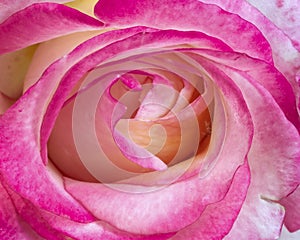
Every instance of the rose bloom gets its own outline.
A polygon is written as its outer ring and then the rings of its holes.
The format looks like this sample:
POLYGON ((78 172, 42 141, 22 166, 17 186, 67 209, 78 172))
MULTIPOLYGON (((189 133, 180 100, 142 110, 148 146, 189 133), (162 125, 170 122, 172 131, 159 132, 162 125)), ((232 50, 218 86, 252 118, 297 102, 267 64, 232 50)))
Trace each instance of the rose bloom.
POLYGON ((171 239, 176 240, 197 239, 296 239, 300 225, 300 177, 299 98, 300 62, 300 4, 298 0, 285 1, 231 0, 99 0, 56 1, 20 0, 16 1, 0 0, 0 67, 1 71, 0 88, 0 239, 154 239, 171 239))

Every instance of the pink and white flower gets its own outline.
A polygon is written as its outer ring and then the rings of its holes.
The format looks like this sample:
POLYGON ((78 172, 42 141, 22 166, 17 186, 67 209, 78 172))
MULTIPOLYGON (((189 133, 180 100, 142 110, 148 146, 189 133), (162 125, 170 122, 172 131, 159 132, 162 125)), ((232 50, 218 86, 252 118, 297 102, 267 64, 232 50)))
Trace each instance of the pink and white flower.
POLYGON ((253 0, 222 1, 218 0, 154 0, 46 1, 14 1, 0 0, 0 180, 0 233, 1 239, 228 239, 279 239, 283 225, 292 233, 300 229, 299 197, 300 169, 299 106, 300 46, 298 29, 300 24, 300 5, 298 0, 261 2, 253 0))

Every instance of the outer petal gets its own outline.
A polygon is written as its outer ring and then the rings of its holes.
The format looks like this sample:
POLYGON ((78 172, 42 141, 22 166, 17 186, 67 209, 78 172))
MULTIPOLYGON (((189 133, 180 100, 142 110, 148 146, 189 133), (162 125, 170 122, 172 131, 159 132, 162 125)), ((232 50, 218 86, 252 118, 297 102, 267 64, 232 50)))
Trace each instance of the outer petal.
MULTIPOLYGON (((4 181, 15 191, 37 205, 49 211, 57 213, 81 222, 90 221, 94 218, 78 203, 69 195, 65 191, 60 182, 49 173, 42 161, 40 153, 40 145, 39 138, 41 122, 43 118, 43 114, 54 89, 56 88, 58 82, 62 76, 74 62, 78 61, 86 54, 93 50, 89 48, 83 47, 79 48, 72 55, 68 57, 68 61, 64 58, 52 66, 45 74, 43 79, 37 84, 25 93, 18 101, 18 102, 2 115, 0 119, 0 168, 4 181), (52 192, 51 198, 44 193, 46 192, 52 192), (37 177, 33 173, 39 175, 37 177)), ((102 44, 111 42, 140 30, 132 29, 118 32, 113 32, 101 36, 102 44)), ((103 46, 98 38, 96 41, 92 39, 90 44, 94 44, 92 49, 103 46)))
MULTIPOLYGON (((243 0, 221 1, 223 0, 202 0, 205 2, 216 4, 227 11, 238 14, 243 18, 253 23, 264 35, 272 47, 272 52, 275 66, 280 70, 289 81, 293 87, 294 91, 296 95, 299 109, 300 96, 299 83, 296 77, 300 70, 300 60, 299 45, 298 50, 295 48, 299 43, 294 42, 294 46, 289 38, 292 37, 295 41, 297 34, 290 35, 290 30, 298 32, 296 27, 293 26, 300 23, 295 22, 291 25, 289 25, 288 36, 277 27, 255 8, 243 0)), ((270 9, 271 6, 274 6, 275 2, 279 5, 285 6, 279 10, 281 18, 274 11, 262 11, 270 17, 272 15, 275 22, 279 21, 288 22, 286 18, 281 15, 292 17, 298 18, 300 16, 294 13, 299 11, 299 0, 285 1, 270 1, 263 3, 259 1, 253 0, 249 1, 263 9, 270 9), (288 7, 294 8, 292 12, 285 12, 288 7)), ((286 28, 282 31, 286 32, 286 28)))
POLYGON ((202 240, 221 239, 229 232, 238 214, 245 199, 250 181, 250 172, 247 162, 237 170, 233 179, 233 182, 229 190, 224 199, 219 202, 209 205, 205 210, 198 220, 189 226, 181 230, 173 237, 170 239, 179 240, 187 240, 185 239, 193 240, 197 240, 201 238, 202 240))
POLYGON ((248 0, 249 3, 254 6, 258 9, 266 16, 287 35, 291 38, 295 47, 300 51, 300 32, 296 30, 300 28, 300 0, 295 0, 283 1, 285 0, 270 1, 263 3, 261 1, 253 0, 248 0))
POLYGON ((42 240, 18 215, 15 210, 15 208, 11 199, 5 188, 0 183, 0 238, 3 239, 13 239, 36 240, 42 240))
POLYGON ((300 209, 299 205, 300 199, 300 187, 298 187, 295 191, 285 198, 284 198, 279 202, 285 207, 286 213, 284 223, 289 231, 296 231, 300 229, 300 209))
MULTIPOLYGON (((282 111, 274 100, 272 95, 252 78, 240 72, 235 73, 231 70, 223 70, 237 83, 241 90, 249 107, 254 125, 254 139, 249 154, 249 159, 252 175, 251 185, 255 186, 255 190, 260 193, 263 197, 273 200, 278 200, 288 194, 296 188, 300 181, 300 139, 299 134, 294 125, 288 121, 282 111), (286 145, 287 141, 290 144, 286 145)), ((267 81, 267 75, 265 80, 267 81)))
MULTIPOLYGON (((295 128, 286 118, 274 100, 270 93, 250 77, 240 71, 234 71, 225 67, 217 65, 238 85, 242 92, 250 111, 254 125, 254 136, 252 145, 249 154, 249 162, 252 176, 249 191, 241 212, 232 230, 229 235, 228 239, 240 239, 244 237, 246 232, 248 238, 261 239, 271 239, 279 237, 284 211, 280 205, 273 202, 283 197, 293 190, 299 184, 300 176, 299 165, 300 157, 300 140, 298 132, 295 128), (278 124, 285 128, 284 132, 278 128, 278 124), (289 145, 285 144, 288 141, 289 145)), ((206 60, 197 59, 207 70, 213 66, 206 60)), ((221 75, 222 71, 215 69, 213 73, 221 75)), ((265 81, 267 81, 267 75, 265 81)))
MULTIPOLYGON (((0 3, 0 10, 1 8, 0 17, 0 22, 4 21, 7 18, 13 14, 33 4, 38 3, 46 2, 50 2, 50 1, 44 0, 17 0, 13 1, 9 0, 1 0, 0 3)), ((63 3, 71 1, 69 0, 52 0, 51 2, 55 3, 63 3)))
POLYGON ((218 7, 213 5, 203 3, 196 0, 186 0, 188 1, 176 0, 171 1, 165 0, 158 1, 148 0, 143 1, 133 0, 100 0, 95 8, 95 14, 108 25, 114 27, 118 27, 142 25, 164 29, 196 30, 218 38, 222 40, 231 47, 236 50, 246 53, 251 56, 260 58, 270 62, 272 61, 271 50, 269 44, 259 30, 255 26, 236 15, 225 12, 218 7), (243 41, 239 41, 242 37, 243 41))
POLYGON ((32 5, 6 19, 0 26, 0 53, 3 53, 16 50, 40 42, 53 38, 75 32, 89 30, 98 29, 102 27, 103 23, 78 11, 60 4, 48 3, 41 3, 32 5))
MULTIPOLYGON (((300 179, 299 169, 300 153, 299 147, 300 141, 299 135, 294 126, 287 118, 282 111, 282 109, 291 113, 287 116, 293 116, 294 121, 298 121, 294 96, 290 86, 279 72, 274 68, 258 60, 254 60, 248 57, 233 53, 218 53, 214 51, 200 50, 194 50, 207 58, 211 58, 216 66, 228 75, 240 88, 250 110, 254 125, 254 139, 249 155, 250 166, 254 169, 254 176, 260 179, 257 183, 261 188, 259 192, 266 194, 273 200, 278 200, 294 190, 297 186, 300 179), (269 169, 274 167, 273 171, 260 171, 264 165, 269 169), (276 126, 284 126, 284 132, 276 126), (287 146, 283 144, 285 142, 292 143, 287 146), (272 173, 277 175, 271 178, 272 173), (274 140, 272 141, 267 139, 270 137, 274 140), (279 185, 275 184, 275 178, 279 185), (285 105, 286 100, 289 104, 285 105), (217 63, 221 61, 222 65, 217 63), (281 109, 278 105, 282 105, 281 109), (259 161, 256 159, 264 159, 259 161)), ((201 65, 209 65, 207 61, 197 58, 201 65)))
POLYGON ((267 91, 256 83, 250 80, 247 81, 242 77, 233 74, 232 76, 240 87, 246 100, 250 110, 254 124, 254 140, 249 155, 249 160, 252 176, 251 184, 246 201, 230 235, 231 238, 239 238, 241 229, 246 228, 249 235, 255 238, 265 239, 276 238, 279 236, 284 213, 280 206, 268 200, 264 201, 258 198, 266 199, 278 200, 293 190, 299 184, 300 178, 300 162, 300 154, 299 150, 300 141, 299 134, 291 123, 287 121, 281 110, 267 91), (253 219, 248 222, 247 226, 244 225, 249 219, 253 219), (291 144, 286 145, 287 142, 291 144))
POLYGON ((300 120, 299 115, 297 111, 296 98, 292 88, 290 84, 287 80, 273 65, 269 64, 257 59, 252 58, 240 53, 228 53, 216 51, 208 50, 196 50, 197 53, 210 59, 215 62, 229 67, 228 71, 241 71, 249 76, 248 77, 253 79, 252 82, 255 81, 260 84, 269 92, 280 107, 289 121, 291 121, 296 127, 300 132, 300 120))
POLYGON ((240 239, 260 239, 265 240, 274 239, 278 239, 281 231, 282 222, 284 217, 284 209, 281 205, 274 202, 270 202, 260 198, 257 193, 257 192, 249 190, 250 191, 238 217, 234 224, 232 229, 228 235, 223 240, 240 239))
MULTIPOLYGON (((92 240, 96 239, 117 240, 162 240, 167 239, 174 234, 160 234, 152 236, 146 236, 130 234, 119 230, 102 221, 87 223, 82 223, 74 222, 66 218, 51 213, 36 207, 31 203, 27 200, 22 198, 11 190, 9 190, 10 195, 17 210, 20 215, 27 223, 31 225, 34 230, 41 236, 48 240, 63 240, 69 237, 77 239, 83 239, 92 240)), ((18 235, 12 235, 15 237, 18 235)), ((32 239, 37 239, 35 238, 29 238, 32 239)))

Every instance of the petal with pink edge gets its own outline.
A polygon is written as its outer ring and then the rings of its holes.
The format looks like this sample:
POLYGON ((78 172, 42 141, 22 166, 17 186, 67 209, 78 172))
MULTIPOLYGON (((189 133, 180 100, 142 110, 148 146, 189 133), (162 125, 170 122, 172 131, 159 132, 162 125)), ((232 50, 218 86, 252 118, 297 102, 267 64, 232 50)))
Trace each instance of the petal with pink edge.
POLYGON ((284 216, 284 209, 281 205, 277 203, 262 199, 255 191, 249 190, 246 200, 243 205, 241 211, 236 220, 231 230, 228 235, 224 238, 225 240, 238 239, 278 239, 281 229, 284 216))
MULTIPOLYGON (((96 236, 97 239, 118 240, 162 240, 169 239, 169 237, 173 235, 172 233, 168 234, 159 234, 151 236, 136 235, 124 232, 117 229, 104 222, 100 221, 88 223, 81 223, 75 222, 62 216, 59 216, 46 211, 35 206, 27 200, 22 198, 13 191, 9 190, 10 195, 17 210, 20 215, 27 223, 31 225, 34 230, 41 236, 49 240, 63 240, 69 237, 77 239, 81 239, 94 240, 96 236)), ((29 239, 35 239, 34 237, 29 239)))
POLYGON ((283 1, 285 0, 270 1, 263 3, 261 1, 253 0, 247 0, 250 4, 254 6, 260 11, 285 33, 288 37, 292 39, 294 45, 300 52, 300 32, 296 30, 300 28, 300 13, 299 0, 295 0, 283 1))
POLYGON ((236 15, 224 11, 215 5, 205 4, 200 1, 194 0, 176 0, 170 1, 166 0, 158 1, 147 0, 143 1, 131 0, 100 0, 95 7, 95 14, 104 22, 110 26, 114 27, 135 26, 139 25, 163 29, 194 30, 202 32, 222 40, 227 44, 234 49, 248 54, 248 55, 272 62, 272 56, 271 49, 269 44, 261 33, 255 26, 236 15), (242 37, 243 41, 239 41, 242 37))
MULTIPOLYGON (((215 81, 222 90, 224 99, 226 106, 226 118, 227 116, 226 137, 223 143, 223 147, 218 157, 218 162, 208 175, 200 179, 196 176, 181 182, 175 183, 164 188, 154 192, 142 186, 135 186, 141 190, 141 194, 136 194, 117 191, 105 185, 79 182, 65 179, 66 189, 98 218, 106 221, 117 227, 130 232, 148 234, 177 231, 195 221, 208 204, 221 200, 227 192, 232 180, 233 175, 239 165, 242 165, 250 146, 252 134, 252 129, 251 120, 240 92, 228 77, 218 74, 214 74, 214 69, 211 69, 210 73, 215 81), (239 149, 235 152, 230 151, 232 145, 239 144, 239 149), (245 134, 241 143, 241 132, 245 134), (140 209, 144 209, 141 215, 140 209), (112 209, 118 209, 117 212, 112 209), (134 222, 130 221, 135 218, 134 222)), ((143 35, 143 43, 146 44, 147 40, 147 36, 143 35)), ((158 35, 153 33, 157 42, 159 40, 158 35)), ((124 44, 128 50, 128 43, 124 44)), ((112 52, 109 47, 106 51, 112 52)), ((131 40, 130 44, 135 44, 131 40)), ((96 56, 104 56, 100 54, 96 56)))
MULTIPOLYGON (((1 0, 0 3, 1 12, 0 13, 0 22, 4 21, 7 18, 11 15, 31 5, 36 3, 49 2, 48 0, 20 0, 12 2, 11 0, 1 0)), ((50 2, 57 3, 64 3, 69 1, 71 0, 53 0, 50 2)))
POLYGON ((298 187, 295 191, 288 196, 280 200, 280 205, 281 203, 284 207, 286 212, 284 222, 288 230, 293 231, 291 232, 296 231, 300 229, 300 210, 299 206, 300 198, 300 188, 298 187))
MULTIPOLYGON (((292 88, 290 84, 284 76, 272 65, 260 60, 249 57, 239 53, 227 53, 218 51, 210 50, 205 50, 204 49, 191 51, 197 53, 208 58, 214 62, 228 67, 227 72, 234 71, 241 71, 249 76, 249 78, 253 79, 251 82, 255 81, 260 84, 269 92, 280 107, 289 121, 291 121, 298 129, 300 132, 300 122, 299 115, 297 109, 296 102, 296 98, 292 88)), ((192 55, 192 57, 196 55, 192 55)))
MULTIPOLYGON (((240 71, 226 68, 217 64, 214 71, 216 73, 228 75, 239 87, 242 92, 250 111, 252 120, 254 124, 254 133, 253 142, 249 154, 249 163, 251 171, 251 182, 248 194, 245 203, 231 232, 229 239, 240 239, 246 231, 249 237, 253 237, 257 239, 272 239, 279 236, 280 231, 284 214, 283 208, 278 204, 271 202, 278 200, 293 190, 299 183, 299 163, 300 157, 299 146, 300 142, 299 135, 296 129, 286 118, 268 91, 246 74, 240 71), (277 126, 284 126, 285 132, 277 126), (287 145, 286 142, 292 143, 287 145), (272 221, 268 220, 272 217, 272 221)), ((207 69, 211 68, 211 63, 204 59, 198 58, 199 64, 207 69)))
POLYGON ((81 222, 90 221, 94 218, 76 201, 75 201, 55 179, 54 180, 45 167, 40 154, 40 144, 39 140, 40 128, 44 110, 47 106, 49 99, 53 93, 48 89, 54 90, 58 82, 62 76, 74 62, 78 61, 91 51, 90 47, 97 48, 123 37, 127 36, 140 31, 140 29, 130 29, 128 30, 122 30, 101 35, 102 45, 100 39, 91 39, 89 45, 80 47, 72 54, 68 56, 68 63, 65 58, 51 66, 40 81, 30 89, 7 111, 0 117, 0 133, 1 137, 0 144, 0 166, 3 177, 7 183, 12 189, 32 202, 46 210, 57 213, 81 222), (52 192, 51 198, 45 195, 44 192, 52 192), (32 174, 37 172, 37 175, 32 174))
POLYGON ((221 239, 229 232, 232 227, 237 216, 238 215, 246 197, 247 192, 250 181, 250 173, 248 165, 246 161, 243 166, 239 167, 234 176, 232 185, 230 187, 224 199, 223 198, 220 202, 214 203, 208 206, 197 220, 192 224, 181 230, 173 237, 170 239, 174 240, 199 239, 199 236, 202 240, 221 239))
POLYGON ((0 230, 1 228, 0 234, 0 238, 3 239, 13 239, 36 240, 42 240, 31 228, 28 224, 24 222, 25 221, 19 217, 16 211, 13 203, 10 196, 4 187, 0 183, 0 230))
MULTIPOLYGON (((249 162, 252 172, 252 176, 251 185, 255 186, 255 190, 264 197, 273 200, 278 200, 293 191, 298 185, 300 181, 300 139, 299 134, 295 126, 288 121, 282 111, 274 100, 271 94, 251 77, 247 74, 236 71, 237 72, 223 68, 227 75, 231 77, 237 84, 240 88, 248 105, 252 118, 254 126, 254 136, 251 148, 249 154, 249 162)), ((265 81, 268 81, 267 74, 265 81)), ((270 81, 274 79, 272 77, 270 81)))
POLYGON ((264 239, 271 239, 279 237, 284 213, 283 208, 271 200, 276 201, 290 192, 299 184, 299 165, 300 156, 299 147, 300 141, 298 132, 292 124, 287 120, 269 92, 251 78, 237 71, 234 71, 221 67, 223 71, 237 83, 243 94, 250 111, 254 125, 254 136, 252 145, 249 154, 249 163, 252 175, 250 188, 244 205, 232 230, 229 235, 228 239, 238 239, 245 236, 246 231, 249 238, 264 239), (277 128, 279 124, 282 128, 277 128), (287 146, 286 142, 290 142, 287 146))
MULTIPOLYGON (((270 44, 271 45, 274 62, 275 65, 280 71, 290 82, 296 95, 296 99, 299 107, 300 101, 300 91, 299 84, 296 78, 297 73, 299 76, 300 62, 300 51, 296 49, 297 43, 293 45, 290 39, 291 35, 287 35, 272 22, 254 7, 245 1, 241 0, 224 1, 222 0, 203 0, 203 2, 212 3, 216 4, 227 11, 237 14, 246 20, 254 24, 264 35, 270 44)), ((285 15, 294 15, 294 12, 284 14, 285 9, 290 7, 299 12, 299 0, 285 1, 281 1, 283 0, 263 2, 251 0, 252 4, 258 6, 263 9, 271 9, 276 2, 284 7, 278 11, 285 15), (298 5, 297 9, 294 5, 298 5)), ((271 15, 278 20, 275 21, 286 21, 285 17, 279 17, 272 11, 265 14, 271 15)), ((287 31, 296 31, 297 28, 292 29, 294 24, 285 27, 292 28, 287 31)), ((292 35, 294 40, 296 35, 292 35)), ((282 30, 286 32, 286 28, 282 30)), ((293 17, 299 17, 299 13, 298 16, 293 17)))
POLYGON ((26 47, 30 45, 75 32, 99 29, 103 27, 103 23, 74 9, 68 7, 60 4, 50 3, 41 3, 32 5, 6 19, 0 26, 0 53, 5 53, 26 47), (27 26, 30 21, 30 27, 27 26), (30 33, 34 32, 34 34, 30 33))

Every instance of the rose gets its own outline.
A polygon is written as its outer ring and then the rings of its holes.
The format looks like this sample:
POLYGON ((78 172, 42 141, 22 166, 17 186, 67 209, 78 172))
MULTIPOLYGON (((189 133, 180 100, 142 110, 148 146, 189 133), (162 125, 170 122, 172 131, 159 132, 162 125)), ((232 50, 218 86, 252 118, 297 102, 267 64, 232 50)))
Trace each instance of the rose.
MULTIPOLYGON (((298 191, 294 191, 298 183, 297 166, 299 137, 294 128, 298 126, 298 116, 295 110, 295 99, 299 97, 294 79, 297 60, 297 42, 290 29, 278 23, 285 35, 251 6, 240 2, 237 9, 222 5, 226 10, 237 13, 257 26, 264 34, 271 45, 276 69, 272 62, 268 43, 254 26, 234 15, 221 11, 217 7, 191 1, 184 6, 175 1, 166 2, 171 10, 167 12, 163 3, 149 7, 154 3, 129 1, 115 9, 113 2, 101 1, 96 10, 103 21, 110 23, 114 27, 120 27, 121 23, 131 25, 144 25, 163 29, 176 28, 186 32, 137 28, 109 32, 98 37, 96 46, 100 49, 104 46, 100 56, 110 53, 112 58, 132 49, 131 56, 136 56, 148 50, 150 60, 157 47, 164 49, 172 43, 172 51, 180 54, 179 60, 172 56, 172 61, 197 72, 198 68, 212 78, 219 93, 215 93, 213 123, 219 122, 213 126, 210 150, 200 166, 194 165, 190 168, 184 168, 186 161, 169 169, 165 174, 153 173, 145 184, 162 177, 173 180, 172 173, 184 169, 180 180, 155 191, 138 195, 115 191, 118 185, 105 185, 111 188, 64 178, 65 189, 62 185, 62 177, 48 164, 46 168, 41 162, 40 147, 43 154, 49 132, 64 98, 64 90, 71 88, 72 82, 67 82, 68 76, 81 75, 94 67, 83 68, 93 60, 89 55, 95 50, 90 40, 56 62, 50 59, 45 68, 53 62, 38 82, 23 95, 1 118, 1 133, 2 227, 6 238, 37 238, 36 234, 51 239, 59 239, 63 237, 100 239, 145 238, 198 238, 202 239, 221 238, 229 232, 228 238, 274 239, 278 236, 283 218, 283 210, 278 201, 286 207, 285 223, 292 231, 298 228, 297 218, 293 219, 298 191), (234 50, 229 49, 220 41, 194 31, 205 31, 222 40, 234 50), (274 36, 278 37, 289 54, 282 54, 274 36), (241 37, 245 42, 227 35, 230 29, 233 37, 242 26, 241 37), (295 96, 288 83, 278 70, 284 74, 294 88, 295 96), (174 50, 179 43, 187 43, 192 46, 181 46, 181 50, 174 50), (204 26, 209 19, 205 13, 212 16, 211 26, 204 26), (204 171, 210 161, 214 164, 208 170, 204 171), (202 15, 203 19, 194 16, 195 12, 202 15), (223 27, 219 26, 220 21, 227 21, 223 27), (83 66, 82 73, 78 70, 77 66, 83 66), (286 36, 291 36, 294 46, 286 36), (61 84, 56 90, 56 85, 61 79, 61 84), (218 144, 222 143, 223 148, 219 149, 218 144), (79 64, 80 57, 85 60, 79 64), (32 176, 37 171, 39 176, 32 176), (48 197, 45 192, 52 192, 48 197), (205 49, 189 49, 200 47, 205 49), (154 211, 148 207, 156 207, 154 211)), ((100 23, 62 6, 43 4, 32 6, 12 16, 2 24, 2 50, 11 52, 28 45, 74 31, 97 28, 100 23), (28 35, 27 24, 17 20, 24 15, 31 20, 35 35, 28 35), (51 16, 50 26, 42 24, 49 19, 49 8, 57 14, 51 16), (63 19, 62 28, 56 27, 57 19, 63 19)), ((19 97, 18 86, 3 80, 3 92, 10 97, 19 97)), ((12 61, 9 57, 13 55, 26 56, 22 62, 26 63, 28 54, 15 52, 10 55, 4 55, 2 66, 11 65, 12 61)), ((12 6, 14 11, 8 11, 7 16, 25 6, 12 6)), ((170 66, 160 58, 155 63, 163 63, 164 68, 170 66)), ((22 71, 14 71, 20 75, 22 81, 22 71)), ((128 96, 130 90, 120 98, 128 96)), ((37 49, 34 60, 38 58, 37 49)), ((122 191, 127 184, 118 189, 122 191)), ((48 58, 42 54, 42 59, 48 58)))
MULTIPOLYGON (((49 239, 146 239, 276 239, 279 235, 283 220, 290 231, 299 230, 299 220, 297 207, 299 176, 299 118, 296 108, 299 96, 296 82, 299 56, 299 43, 292 27, 300 23, 295 19, 294 23, 272 19, 277 27, 247 2, 239 1, 227 3, 209 0, 206 4, 196 1, 129 1, 101 1, 96 5, 95 12, 100 19, 114 29, 93 38, 89 35, 83 34, 89 40, 80 45, 81 40, 68 48, 61 46, 62 42, 70 44, 70 38, 58 39, 41 44, 37 50, 27 50, 27 46, 73 32, 104 29, 101 22, 62 5, 43 3, 28 6, 34 1, 20 1, 14 5, 1 1, 4 21, 1 25, 1 51, 8 54, 2 56, 1 66, 15 67, 13 80, 22 81, 27 74, 24 95, 17 82, 12 83, 10 71, 1 83, 1 104, 3 108, 12 104, 9 100, 21 96, 1 117, 0 165, 2 186, 1 193, 1 225, 3 238, 32 239, 42 237, 49 239), (89 100, 79 98, 100 83, 118 87, 105 80, 110 73, 120 72, 124 84, 138 91, 137 73, 145 77, 140 81, 147 86, 146 76, 150 78, 153 95, 155 89, 168 91, 170 97, 179 92, 162 82, 173 70, 172 80, 177 77, 186 78, 186 89, 197 89, 195 83, 203 81, 205 93, 214 92, 213 102, 203 94, 202 106, 211 106, 211 138, 208 149, 200 154, 192 152, 195 158, 187 159, 162 172, 153 172, 123 180, 120 184, 110 184, 108 179, 100 179, 102 183, 79 182, 63 176, 47 159, 46 143, 58 114, 63 118, 68 105, 62 106, 76 83, 82 78, 85 85, 77 93, 72 120, 75 145, 80 155, 87 152, 79 150, 83 144, 77 120, 82 120, 82 104, 89 100), (96 72, 96 78, 106 69, 111 70, 99 80, 88 84, 83 76, 94 73, 97 65, 101 72, 96 72), (20 67, 29 62, 30 54, 23 51, 35 51, 30 70, 21 71, 20 67), (57 49, 58 53, 48 53, 42 49, 57 49), (15 64, 13 55, 24 61, 15 64), (197 76, 196 81, 190 76, 197 76)), ((122 104, 110 104, 106 92, 100 92, 98 98, 100 105, 96 110, 102 114, 94 120, 101 121, 99 132, 104 130, 101 126, 113 126, 122 112, 122 104)), ((140 165, 144 164, 141 152, 124 151, 124 146, 131 147, 112 131, 120 148, 126 156, 140 165)), ((189 123, 195 123, 200 107, 188 108, 196 102, 183 95, 183 101, 187 106, 189 123)), ((147 103, 157 112, 171 107, 158 94, 147 103)), ((265 15, 271 12, 268 7, 282 14, 290 7, 294 7, 290 19, 296 18, 297 5, 278 3, 278 8, 272 8, 272 4, 266 6, 265 15)), ((194 135, 188 132, 179 111, 173 111, 183 138, 191 139, 194 135)), ((147 167, 162 170, 165 166, 152 156, 147 167)), ((129 140, 134 143, 137 130, 128 123, 129 140)), ((126 89, 119 97, 120 103, 133 93, 126 89)), ((109 160, 114 161, 109 152, 105 152, 109 160)), ((56 161, 57 168, 62 168, 61 163, 56 161)), ((180 147, 186 141, 179 141, 180 147)), ((88 164, 84 157, 82 164, 88 164)), ((168 133, 168 128, 160 122, 168 133)), ((106 149, 102 144, 99 149, 106 149)))

